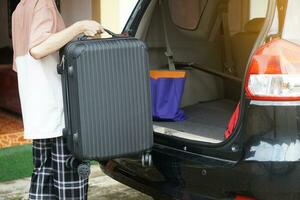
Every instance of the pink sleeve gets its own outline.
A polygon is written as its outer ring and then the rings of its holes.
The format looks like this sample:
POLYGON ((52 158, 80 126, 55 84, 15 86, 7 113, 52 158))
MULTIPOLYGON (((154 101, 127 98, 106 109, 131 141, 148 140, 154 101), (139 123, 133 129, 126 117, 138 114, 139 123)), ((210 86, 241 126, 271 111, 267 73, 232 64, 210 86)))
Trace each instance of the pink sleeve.
POLYGON ((47 39, 48 39, 51 34, 55 33, 56 27, 56 12, 54 7, 46 7, 46 6, 41 8, 37 11, 35 13, 32 20, 31 30, 29 44, 29 50, 34 47, 37 46, 43 42, 47 39))

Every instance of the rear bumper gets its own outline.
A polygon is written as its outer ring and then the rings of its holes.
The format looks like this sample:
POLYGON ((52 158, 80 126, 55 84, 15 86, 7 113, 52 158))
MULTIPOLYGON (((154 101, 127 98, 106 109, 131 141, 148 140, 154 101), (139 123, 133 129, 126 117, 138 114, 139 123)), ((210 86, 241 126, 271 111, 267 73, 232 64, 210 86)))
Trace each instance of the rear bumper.
POLYGON ((174 199, 172 197, 162 193, 162 191, 154 187, 153 188, 153 183, 148 182, 131 173, 127 170, 125 169, 118 163, 113 160, 111 160, 105 163, 100 163, 100 166, 103 172, 107 175, 119 182, 137 190, 150 196, 154 198, 155 199, 164 199, 168 200, 169 199, 174 199))
MULTIPOLYGON (((174 188, 166 187, 163 183, 159 182, 152 182, 142 178, 126 169, 120 164, 113 160, 111 160, 105 163, 100 163, 100 166, 103 172, 107 175, 119 182, 137 190, 150 196, 155 200, 176 200, 185 199, 185 195, 183 191, 178 191, 178 188, 174 188)), ((201 196, 200 194, 196 194, 192 195, 190 193, 186 199, 197 200, 223 200, 210 197, 201 196)), ((232 197, 232 199, 226 198, 226 200, 234 200, 232 197)))
MULTIPOLYGON (((116 180, 126 185, 151 196, 155 199, 176 199, 205 200, 219 200, 223 199, 230 200, 235 198, 233 196, 238 194, 254 196, 258 199, 271 200, 299 199, 300 195, 299 188, 299 170, 300 166, 299 163, 274 163, 252 162, 243 162, 235 167, 231 168, 227 167, 210 168, 206 168, 207 174, 202 177, 199 165, 194 168, 184 168, 186 176, 182 176, 183 180, 183 184, 176 185, 177 181, 175 175, 168 181, 159 181, 159 178, 154 175, 149 179, 147 175, 147 168, 139 168, 139 166, 130 166, 127 158, 120 161, 112 160, 106 163, 101 163, 101 167, 106 174, 116 180)), ((172 169, 168 163, 170 173, 175 173, 172 169)), ((177 175, 182 172, 177 171, 177 175)), ((167 176, 171 174, 163 174, 167 176)))

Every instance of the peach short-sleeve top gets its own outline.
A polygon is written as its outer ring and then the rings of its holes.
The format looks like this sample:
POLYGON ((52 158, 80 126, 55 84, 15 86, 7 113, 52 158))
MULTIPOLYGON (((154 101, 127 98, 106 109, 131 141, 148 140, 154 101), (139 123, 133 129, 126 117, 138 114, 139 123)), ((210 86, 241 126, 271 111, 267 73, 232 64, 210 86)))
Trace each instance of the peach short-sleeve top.
MULTIPOLYGON (((36 46, 47 39, 51 34, 58 32, 65 28, 65 26, 62 18, 58 11, 54 0, 22 0, 19 4, 13 14, 12 23, 12 27, 13 45, 15 58, 19 56, 25 56, 31 48, 36 46)), ((16 67, 14 64, 14 68, 16 71, 16 67)))
POLYGON ((63 104, 61 83, 60 76, 56 73, 56 68, 58 61, 58 53, 56 52, 41 59, 37 60, 32 57, 29 53, 30 49, 40 44, 54 34, 65 28, 64 23, 62 18, 58 11, 54 0, 21 0, 13 14, 12 21, 12 34, 14 54, 14 70, 16 70, 18 75, 18 81, 24 127, 24 137, 27 139, 39 139, 52 138, 62 136, 62 130, 64 126, 63 104))

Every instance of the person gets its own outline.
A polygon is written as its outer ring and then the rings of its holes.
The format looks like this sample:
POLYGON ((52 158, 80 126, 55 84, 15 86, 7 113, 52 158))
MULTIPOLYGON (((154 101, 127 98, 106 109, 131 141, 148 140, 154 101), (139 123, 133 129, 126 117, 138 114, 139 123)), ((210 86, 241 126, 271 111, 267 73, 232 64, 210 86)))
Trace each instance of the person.
POLYGON ((63 20, 57 8, 54 0, 21 0, 13 14, 12 19, 12 35, 14 54, 14 62, 13 67, 18 76, 18 82, 24 126, 24 139, 33 139, 33 159, 34 169, 32 174, 31 183, 29 194, 29 199, 34 199, 51 200, 55 199, 66 200, 87 199, 88 184, 88 180, 80 178, 76 169, 66 167, 66 160, 72 156, 66 146, 66 142, 62 136, 62 130, 64 127, 64 121, 62 91, 61 81, 56 68, 58 61, 58 50, 67 43, 81 34, 89 36, 94 36, 98 33, 104 32, 103 27, 97 22, 90 20, 85 20, 77 22, 65 29, 63 20))

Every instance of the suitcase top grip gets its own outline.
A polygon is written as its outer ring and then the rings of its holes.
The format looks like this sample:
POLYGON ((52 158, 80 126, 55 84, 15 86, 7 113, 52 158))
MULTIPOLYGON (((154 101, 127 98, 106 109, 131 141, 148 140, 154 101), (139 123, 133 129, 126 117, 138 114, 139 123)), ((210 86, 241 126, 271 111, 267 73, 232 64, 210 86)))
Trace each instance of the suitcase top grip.
MULTIPOLYGON (((106 32, 114 38, 119 37, 125 37, 121 34, 117 34, 109 30, 104 28, 105 32, 106 32)), ((83 40, 87 40, 89 37, 85 35, 84 35, 80 37, 79 36, 78 40, 83 41, 83 40)))

